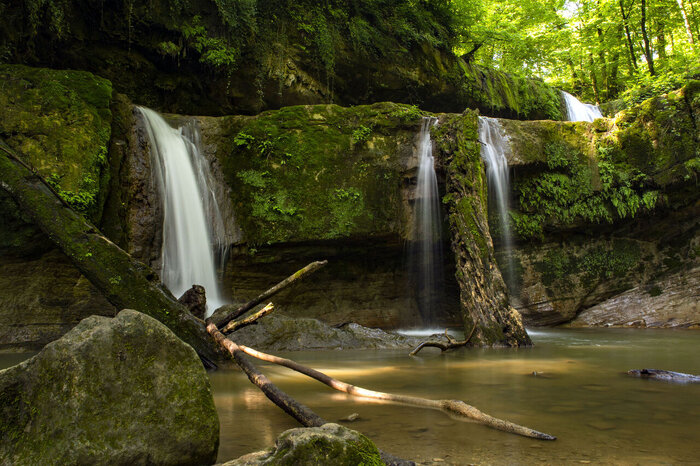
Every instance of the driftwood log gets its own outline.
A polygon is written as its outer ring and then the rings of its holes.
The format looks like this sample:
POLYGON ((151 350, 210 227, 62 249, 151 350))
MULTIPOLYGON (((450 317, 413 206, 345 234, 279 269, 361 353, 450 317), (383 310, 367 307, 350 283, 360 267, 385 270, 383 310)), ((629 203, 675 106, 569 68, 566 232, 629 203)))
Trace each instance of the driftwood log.
MULTIPOLYGON (((555 440, 556 437, 491 416, 470 405, 458 400, 432 400, 416 397, 386 393, 370 390, 352 385, 333 378, 321 372, 291 360, 264 353, 244 345, 238 345, 230 339, 226 338, 213 322, 208 322, 207 331, 223 346, 230 352, 236 362, 240 365, 239 360, 246 361, 242 356, 242 352, 261 360, 283 366, 308 376, 336 390, 356 396, 380 400, 388 402, 408 405, 439 410, 451 415, 472 420, 495 429, 527 437, 544 440, 555 440)), ((264 383, 258 383, 261 374, 251 378, 252 369, 241 366, 252 382, 261 388, 268 398, 301 423, 308 422, 305 412, 298 409, 296 400, 291 406, 289 400, 282 399, 279 405, 276 400, 280 399, 277 388, 270 396, 266 391, 272 383, 266 378, 264 383)), ((259 312, 246 319, 248 325, 267 314, 259 312)), ((468 342, 470 336, 464 343, 468 342)))
POLYGON ((433 400, 416 397, 374 391, 352 385, 333 378, 321 372, 290 360, 261 352, 243 345, 238 345, 239 350, 258 359, 283 366, 308 376, 336 390, 355 396, 420 407, 439 410, 451 415, 472 420, 495 429, 527 437, 545 440, 555 440, 556 437, 488 415, 474 407, 458 400, 433 400))
MULTIPOLYGON (((238 345, 221 333, 214 323, 209 322, 206 329, 220 345, 225 348, 236 363, 246 374, 251 382, 259 388, 265 395, 270 400, 302 425, 306 427, 317 427, 327 423, 326 421, 304 405, 298 402, 275 385, 249 361, 245 357, 244 353, 238 345)), ((405 466, 414 465, 414 462, 401 459, 389 453, 380 450, 381 458, 387 466, 405 466)))
POLYGON ((158 320, 167 326, 181 339, 193 347, 207 365, 214 366, 216 362, 224 362, 229 360, 227 353, 211 338, 202 322, 191 314, 183 304, 179 303, 167 288, 162 285, 157 274, 146 265, 136 260, 108 239, 93 225, 61 199, 42 177, 24 162, 21 157, 0 140, 0 190, 7 192, 27 218, 47 235, 50 241, 65 254, 75 267, 118 309, 136 309, 158 320))
POLYGON ((445 328, 444 336, 447 338, 447 343, 431 340, 426 341, 421 343, 413 350, 409 354, 409 356, 414 356, 425 347, 437 347, 443 352, 453 349, 466 346, 472 338, 477 327, 475 324, 468 337, 462 341, 458 341, 451 336, 445 328))

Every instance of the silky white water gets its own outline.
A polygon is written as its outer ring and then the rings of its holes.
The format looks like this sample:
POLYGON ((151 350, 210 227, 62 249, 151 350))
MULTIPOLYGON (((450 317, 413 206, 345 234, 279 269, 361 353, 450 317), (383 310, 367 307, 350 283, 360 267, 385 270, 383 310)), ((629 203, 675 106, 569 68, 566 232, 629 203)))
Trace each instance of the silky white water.
POLYGON ((162 281, 177 298, 195 284, 203 286, 206 292, 208 315, 224 303, 217 278, 215 252, 219 250, 224 233, 224 226, 210 185, 212 179, 208 164, 195 143, 199 137, 197 127, 191 124, 179 129, 171 127, 158 113, 146 108, 138 107, 144 118, 151 148, 152 171, 163 205, 162 281))
POLYGON ((598 106, 583 103, 572 95, 564 91, 562 91, 565 100, 569 121, 584 121, 591 122, 598 118, 604 118, 598 106))
POLYGON ((409 259, 416 284, 416 290, 419 308, 424 325, 431 325, 435 319, 443 281, 442 266, 442 237, 440 211, 440 203, 437 178, 435 170, 432 143, 429 130, 438 123, 435 117, 424 117, 422 123, 419 138, 419 164, 415 194, 414 225, 412 240, 410 244, 409 259))
POLYGON ((496 118, 479 117, 479 140, 481 144, 481 157, 485 162, 489 193, 488 200, 494 199, 496 203, 496 211, 498 218, 498 236, 502 246, 502 250, 506 251, 508 258, 504 272, 504 278, 507 283, 512 283, 513 277, 512 261, 510 254, 512 243, 509 220, 509 174, 507 154, 510 150, 510 146, 501 125, 496 118))

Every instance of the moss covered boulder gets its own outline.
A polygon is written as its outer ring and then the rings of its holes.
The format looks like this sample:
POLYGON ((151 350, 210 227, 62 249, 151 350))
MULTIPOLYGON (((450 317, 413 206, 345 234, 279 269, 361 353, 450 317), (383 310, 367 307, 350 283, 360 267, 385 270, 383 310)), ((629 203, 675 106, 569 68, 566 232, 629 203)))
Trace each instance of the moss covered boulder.
POLYGON ((224 466, 281 465, 308 465, 321 466, 325 465, 350 466, 362 465, 369 466, 380 466, 386 464, 382 460, 379 451, 372 441, 360 433, 334 423, 329 423, 320 427, 291 429, 284 432, 276 439, 275 446, 266 451, 249 454, 224 464, 224 466))
POLYGON ((48 345, 36 356, 18 365, 0 372, 0 411, 3 421, 0 427, 0 464, 50 464, 58 460, 66 464, 211 464, 215 461, 218 445, 218 420, 207 376, 195 351, 180 340, 161 323, 136 311, 124 310, 115 318, 89 317, 62 338, 48 345))

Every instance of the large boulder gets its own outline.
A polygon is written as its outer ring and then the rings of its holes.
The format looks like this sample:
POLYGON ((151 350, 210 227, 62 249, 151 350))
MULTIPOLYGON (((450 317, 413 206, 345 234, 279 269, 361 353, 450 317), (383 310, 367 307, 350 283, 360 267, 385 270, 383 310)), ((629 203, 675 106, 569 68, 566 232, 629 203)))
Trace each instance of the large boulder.
POLYGON ((214 462, 218 447, 219 425, 207 375, 195 351, 176 337, 167 327, 150 317, 132 310, 123 310, 113 319, 96 316, 86 318, 60 339, 49 344, 36 356, 18 365, 0 372, 0 464, 7 464, 117 464, 210 464, 214 462))
POLYGON ((247 466, 271 464, 278 465, 325 465, 332 464, 337 466, 362 464, 367 466, 384 464, 377 448, 368 438, 358 432, 333 423, 329 423, 320 427, 291 429, 284 432, 277 438, 274 447, 264 451, 249 454, 224 464, 223 466, 247 466))

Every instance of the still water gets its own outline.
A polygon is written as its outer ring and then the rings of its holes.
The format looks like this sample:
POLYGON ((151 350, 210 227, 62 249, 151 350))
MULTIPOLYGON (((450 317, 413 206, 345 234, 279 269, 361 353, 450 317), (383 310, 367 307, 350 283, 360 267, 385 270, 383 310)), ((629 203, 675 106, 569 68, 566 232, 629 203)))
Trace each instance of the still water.
MULTIPOLYGON (((524 349, 463 350, 440 355, 439 350, 428 348, 414 358, 407 357, 407 351, 347 351, 301 352, 281 354, 347 382, 371 389, 438 399, 460 399, 490 414, 557 436, 554 442, 537 441, 497 431, 478 424, 451 419, 441 412, 359 399, 346 395, 284 368, 256 362, 274 383, 328 421, 337 421, 357 412, 361 418, 346 425, 367 435, 384 451, 422 463, 457 464, 659 464, 700 463, 700 385, 676 385, 626 376, 626 370, 647 367, 700 374, 700 334, 695 331, 554 329, 530 332, 536 347, 524 349)), ((221 426, 220 462, 271 446, 279 433, 298 425, 263 396, 240 372, 222 371, 210 374, 221 426)))

